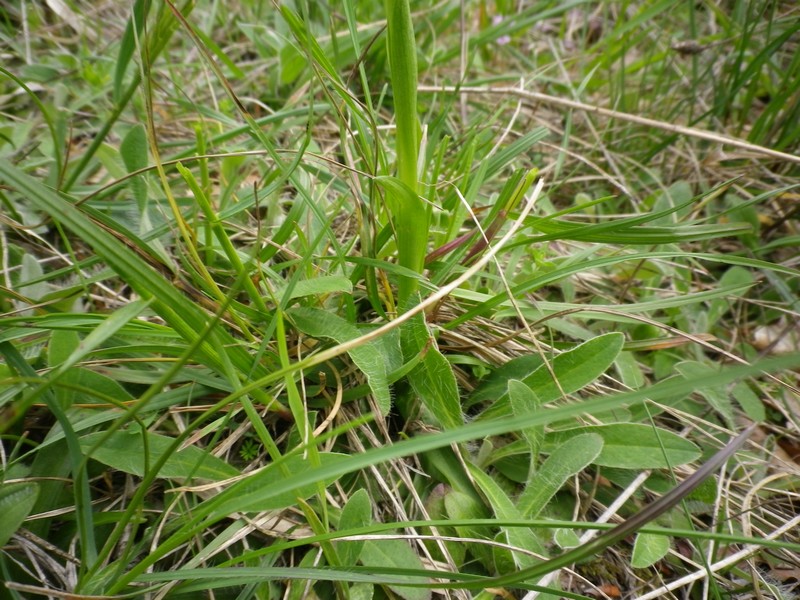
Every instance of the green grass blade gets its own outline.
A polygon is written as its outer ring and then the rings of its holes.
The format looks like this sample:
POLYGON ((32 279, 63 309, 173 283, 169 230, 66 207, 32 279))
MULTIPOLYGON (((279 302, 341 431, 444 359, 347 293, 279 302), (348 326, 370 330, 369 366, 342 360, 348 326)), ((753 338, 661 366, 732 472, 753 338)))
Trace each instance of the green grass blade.
MULTIPOLYGON (((208 319, 201 310, 123 244, 84 215, 74 206, 34 179, 8 163, 0 162, 0 177, 28 199, 34 206, 56 218, 88 244, 143 298, 153 298, 153 308, 177 331, 187 340, 194 340, 208 319)), ((247 353, 225 332, 219 329, 216 333, 220 345, 228 346, 235 363, 241 372, 248 373, 251 361, 247 353)), ((211 343, 205 342, 201 346, 199 356, 210 366, 221 371, 221 361, 217 350, 211 343)))

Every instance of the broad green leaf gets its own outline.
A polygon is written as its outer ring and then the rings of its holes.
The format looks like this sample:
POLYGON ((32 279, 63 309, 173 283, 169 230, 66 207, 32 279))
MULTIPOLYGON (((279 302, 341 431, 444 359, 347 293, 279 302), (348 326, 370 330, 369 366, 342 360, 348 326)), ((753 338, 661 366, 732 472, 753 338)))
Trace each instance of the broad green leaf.
MULTIPOLYGON (((413 551, 405 540, 391 540, 370 541, 366 542, 361 560, 365 566, 374 567, 385 567, 399 569, 423 569, 424 567, 417 553, 413 551)), ((420 588, 413 588, 389 585, 388 587, 397 595, 405 600, 429 600, 432 594, 430 589, 420 588)))
POLYGON ((523 485, 527 483, 531 475, 531 471, 536 465, 532 467, 530 463, 530 454, 527 442, 523 440, 518 440, 495 451, 491 457, 490 463, 495 469, 509 480, 523 485))
MULTIPOLYGON (((18 374, 37 382, 30 393, 15 405, 16 410, 23 413, 37 397, 42 397, 49 410, 56 419, 65 436, 64 447, 53 446, 49 452, 41 452, 39 447, 31 469, 31 475, 46 478, 41 482, 42 488, 49 488, 46 493, 40 495, 35 505, 39 512, 46 512, 56 501, 55 496, 64 490, 63 484, 52 480, 67 475, 71 469, 74 484, 72 488, 78 534, 82 541, 81 554, 82 560, 93 560, 97 557, 95 543, 93 519, 94 514, 91 508, 89 483, 79 443, 67 414, 53 394, 52 385, 39 376, 29 363, 23 357, 11 342, 2 342, 0 346, 0 353, 4 358, 6 363, 18 374)), ((39 527, 37 534, 46 535, 51 520, 45 520, 38 523, 39 527)), ((0 431, 5 431, 7 424, 4 419, 0 424, 0 431)))
MULTIPOLYGON (((141 414, 155 414, 172 406, 186 404, 204 396, 218 391, 217 389, 194 384, 189 386, 177 386, 156 395, 152 403, 147 406, 141 414)), ((74 408, 70 412, 70 420, 73 430, 77 433, 90 429, 119 418, 118 411, 74 408)), ((63 439, 64 432, 54 429, 49 432, 47 437, 39 446, 37 452, 63 439)), ((115 381, 108 379, 104 381, 97 381, 105 394, 112 390, 112 385, 118 385, 115 381), (107 391, 104 386, 108 386, 107 391)), ((116 399, 129 400, 133 398, 123 390, 123 394, 119 395, 116 399)), ((96 401, 96 397, 89 397, 96 401)))
POLYGON ((425 471, 436 480, 448 483, 456 491, 478 498, 473 484, 464 469, 464 463, 453 448, 441 448, 429 451, 419 455, 425 471))
POLYGON ((130 129, 120 144, 120 154, 127 170, 130 173, 145 168, 148 163, 148 148, 145 130, 141 124, 138 124, 130 129))
POLYGON ((119 179, 127 176, 127 171, 124 167, 124 164, 120 160, 119 149, 107 143, 103 143, 98 148, 96 152, 95 157, 100 164, 104 169, 109 177, 113 179, 119 179))
MULTIPOLYGON (((78 391, 67 386, 71 385, 80 386, 113 397, 121 402, 132 398, 130 394, 116 382, 101 374, 75 366, 90 353, 134 319, 150 303, 139 300, 132 302, 96 323, 94 327, 82 341, 77 332, 71 329, 56 329, 52 331, 48 347, 48 364, 52 369, 48 379, 53 384, 57 381, 65 386, 54 384, 57 399, 65 409, 77 399, 78 391)), ((97 402, 96 398, 90 396, 81 399, 82 402, 97 402)))
MULTIPOLYGON (((91 458, 108 466, 123 472, 139 476, 145 475, 145 442, 142 435, 146 436, 149 464, 155 463, 169 448, 174 440, 170 437, 149 432, 135 431, 117 431, 92 453, 91 458)), ((195 446, 190 446, 175 453, 168 459, 158 475, 162 478, 181 479, 190 477, 218 481, 238 475, 239 471, 224 461, 209 454, 209 452, 195 446)), ((83 451, 88 452, 105 433, 97 432, 80 438, 80 444, 83 451)))
MULTIPOLYGON (((496 517, 503 520, 520 520, 524 518, 522 513, 502 489, 488 474, 470 464, 470 473, 488 501, 496 517)), ((547 554, 542 542, 531 528, 505 527, 500 529, 504 533, 507 544, 538 554, 547 554)), ((513 558, 516 568, 524 568, 539 560, 527 554, 514 553, 513 558)))
MULTIPOLYGON (((300 307, 291 309, 287 313, 297 328, 304 333, 316 338, 326 338, 331 339, 340 344, 359 337, 363 334, 357 327, 344 319, 330 312, 314 308, 300 307)), ((381 352, 383 346, 370 342, 350 350, 349 354, 352 360, 367 377, 368 382, 382 415, 387 415, 391 407, 391 398, 385 364, 390 361, 384 359, 381 352)))
POLYGON ((569 549, 577 547, 581 544, 580 539, 577 534, 573 529, 559 528, 554 531, 553 540, 561 549, 569 549))
MULTIPOLYGON (((526 385, 520 381, 512 379, 508 383, 508 394, 513 414, 520 416, 533 413, 540 409, 542 403, 536 394, 526 385)), ((539 450, 544 437, 544 427, 533 427, 520 430, 530 450, 530 456, 531 474, 534 470, 539 460, 539 450)))
POLYGON ((595 433, 602 437, 604 444, 601 452, 593 462, 602 466, 630 469, 647 469, 668 468, 694 461, 701 455, 700 449, 696 445, 674 433, 648 425, 625 423, 618 424, 587 426, 552 432, 546 436, 545 451, 549 450, 554 451, 569 439, 588 433, 595 433))
MULTIPOLYGON (((319 296, 334 293, 352 293, 353 285, 349 278, 341 276, 323 276, 310 279, 298 281, 292 288, 289 297, 291 299, 308 296, 319 296)), ((283 289, 276 291, 276 297, 283 298, 285 291, 283 289)))
MULTIPOLYGON (((714 504, 720 493, 720 488, 718 482, 715 477, 712 476, 702 482, 688 497, 691 500, 704 503, 710 506, 714 504)), ((670 478, 669 482, 670 488, 674 483, 670 478)))
MULTIPOLYGON (((363 488, 358 490, 352 495, 343 508, 337 529, 340 531, 359 528, 369 525, 372 521, 372 502, 368 492, 363 488)), ((356 565, 361 555, 364 544, 364 540, 356 541, 341 541, 336 543, 336 550, 343 566, 356 565)))
MULTIPOLYGON (((546 365, 542 365, 522 381, 531 388, 543 404, 558 399, 562 393, 569 394, 581 389, 605 372, 614 361, 622 348, 624 337, 621 333, 614 332, 599 336, 581 344, 571 350, 563 353, 550 360, 550 366, 559 381, 557 385, 546 365)), ((481 418, 494 418, 508 415, 510 411, 509 396, 505 394, 483 412, 481 418)))
POLYGON ((414 391, 420 398, 424 406, 438 422, 439 426, 449 429, 461 426, 463 422, 459 393, 451 365, 441 353, 428 329, 424 315, 418 314, 401 326, 401 342, 404 358, 408 361, 421 354, 422 358, 419 363, 408 375, 408 379, 414 391))
POLYGON ((66 362, 69 358, 77 349, 81 340, 75 330, 54 330, 51 334, 49 343, 47 349, 47 365, 52 369, 66 362))
MULTIPOLYGON (((452 494, 455 490, 444 484, 436 484, 424 501, 424 506, 428 518, 434 521, 442 521, 448 518, 448 514, 446 500, 447 496, 452 494)), ((424 543, 434 560, 443 560, 442 546, 444 546, 455 564, 463 564, 466 556, 468 545, 459 541, 443 540, 436 542, 429 540, 424 543)), ((421 530, 423 534, 444 536, 453 538, 458 535, 456 529, 447 525, 438 525, 434 527, 425 527, 421 530)))
POLYGON ((512 359, 496 369, 485 378, 470 396, 467 406, 471 406, 478 403, 495 400, 506 394, 511 379, 522 380, 542 365, 542 358, 537 354, 527 354, 512 359))
MULTIPOLYGON (((725 271, 718 283, 716 287, 723 289, 740 286, 744 289, 748 289, 754 282, 754 278, 752 272, 742 267, 734 266, 725 271)), ((707 313, 707 327, 711 328, 715 325, 723 315, 731 309, 733 305, 743 294, 739 294, 732 291, 729 293, 730 297, 724 298, 718 298, 709 302, 707 313)))
MULTIPOLYGON (((471 495, 451 489, 446 492, 444 499, 444 506, 448 517, 453 520, 481 519, 489 516, 483 503, 471 495)), ((490 539, 492 530, 484 527, 456 526, 455 528, 458 535, 463 538, 490 539)), ((480 561, 486 568, 490 567, 492 559, 491 549, 486 544, 472 544, 469 548, 470 553, 480 561)))
POLYGON ((73 337, 68 331, 55 331, 51 338, 51 343, 55 346, 49 350, 51 360, 57 360, 59 363, 51 363, 53 370, 49 376, 49 381, 53 382, 63 376, 69 377, 70 382, 74 380, 74 367, 90 353, 100 346, 127 324, 134 319, 146 308, 150 305, 151 300, 136 300, 122 307, 103 320, 82 340, 78 342, 76 333, 73 337))
POLYGON ((674 207, 680 207, 677 211, 667 216, 661 217, 653 221, 653 225, 668 225, 679 222, 683 218, 692 210, 688 203, 692 200, 693 196, 692 189, 688 182, 684 181, 678 181, 670 185, 668 189, 661 193, 655 201, 653 207, 653 212, 661 212, 674 207))
MULTIPOLYGON (((702 395, 724 420, 728 426, 734 427, 735 423, 733 406, 727 390, 723 388, 721 389, 708 388, 697 392, 702 395)), ((697 361, 685 361, 677 364, 675 368, 688 381, 715 373, 718 369, 697 361)))
POLYGON ((637 389, 645 385, 646 380, 635 354, 629 351, 622 351, 617 357, 615 364, 617 370, 624 384, 633 389, 637 389))
POLYGON ((603 448, 603 438, 595 433, 587 433, 567 439, 553 450, 548 458, 534 474, 530 477, 525 489, 517 501, 517 507, 524 518, 536 518, 569 478, 580 472, 597 459, 603 448))
POLYGON ((336 481, 341 474, 341 467, 352 459, 350 455, 334 453, 319 453, 319 465, 315 466, 308 459, 295 455, 277 463, 273 463, 247 478, 233 484, 220 494, 204 503, 208 511, 220 518, 239 512, 251 512, 280 509, 296 504, 298 498, 307 498, 317 493, 320 481, 326 486, 336 481), (313 480, 298 486, 293 483, 296 478, 303 478, 312 472, 313 480))
POLYGON ((367 583, 355 583, 350 586, 349 593, 350 600, 372 600, 374 593, 374 585, 367 583))
POLYGON ((4 546, 22 524, 33 508, 40 490, 36 483, 28 482, 22 483, 0 484, 0 522, 0 547, 4 546))
POLYGON ((390 383, 397 381, 394 377, 403 378, 407 371, 413 368, 414 362, 407 363, 404 361, 400 341, 400 332, 395 329, 387 332, 374 342, 381 348, 380 353, 387 363, 385 365, 387 373, 390 377, 390 383))
MULTIPOLYGON (((101 404, 108 405, 116 402, 117 404, 134 399, 130 393, 116 381, 107 376, 88 369, 73 367, 64 373, 52 386, 56 393, 56 397, 64 408, 72 407, 76 404, 101 404)), ((111 412, 106 420, 112 420, 120 415, 111 412)), ((46 441, 50 442, 54 431, 51 431, 46 441)))
MULTIPOLYGON (((48 366, 53 369, 67 362, 69 358, 77 349, 80 343, 80 339, 77 332, 69 330, 54 330, 51 334, 47 349, 47 356, 48 366)), ((58 402, 65 408, 71 406, 74 398, 74 391, 66 387, 58 386, 54 386, 54 391, 58 402)), ((70 384, 74 384, 78 383, 78 369, 73 368, 65 371, 60 379, 62 383, 70 384)))
POLYGON ((670 547, 670 542, 667 536, 648 533, 638 533, 635 540, 633 550, 631 561, 631 567, 638 569, 646 568, 651 566, 666 556, 670 547))
POLYGON ((42 280, 44 272, 40 261, 33 255, 25 253, 22 258, 19 274, 19 278, 15 287, 18 292, 34 301, 38 300, 47 294, 49 290, 48 284, 42 280), (27 283, 32 281, 37 281, 34 283, 27 283))
POLYGON ((763 422, 766 418, 765 409, 762 401, 745 382, 739 382, 732 388, 732 394, 744 412, 752 420, 756 422, 763 422))
POLYGON ((62 383, 67 382, 84 388, 90 392, 96 392, 98 396, 78 390, 66 390, 72 393, 75 401, 82 403, 107 403, 106 399, 99 397, 100 394, 121 402, 132 400, 133 396, 121 385, 113 379, 103 374, 87 369, 74 367, 58 382, 62 383))
MULTIPOLYGON (((126 167, 128 173, 132 173, 147 166, 148 162, 148 145, 145 130, 142 125, 135 125, 127 134, 120 145, 120 154, 126 167)), ((144 216, 147 206, 147 189, 146 184, 142 176, 137 176, 129 181, 129 185, 140 212, 144 216)))

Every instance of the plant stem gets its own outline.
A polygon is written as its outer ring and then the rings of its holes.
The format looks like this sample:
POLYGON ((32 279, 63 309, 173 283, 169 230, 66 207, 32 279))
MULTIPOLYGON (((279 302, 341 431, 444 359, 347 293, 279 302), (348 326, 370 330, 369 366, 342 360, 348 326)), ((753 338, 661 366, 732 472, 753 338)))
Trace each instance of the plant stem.
MULTIPOLYGON (((417 68, 415 39, 408 0, 386 0, 389 63, 395 112, 397 169, 398 178, 408 189, 410 193, 399 194, 390 188, 386 190, 397 236, 398 258, 400 265, 421 273, 424 268, 424 260, 426 252, 429 217, 426 207, 418 195, 418 162, 420 130, 417 114, 417 68)), ((400 306, 404 304, 417 289, 418 283, 416 279, 403 277, 400 281, 399 292, 400 306)))

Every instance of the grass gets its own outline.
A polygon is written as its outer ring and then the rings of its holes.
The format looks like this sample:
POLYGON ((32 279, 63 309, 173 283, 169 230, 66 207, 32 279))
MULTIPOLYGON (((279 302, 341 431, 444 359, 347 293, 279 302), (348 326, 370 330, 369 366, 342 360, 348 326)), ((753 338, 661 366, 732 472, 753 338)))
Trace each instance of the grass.
POLYGON ((797 210, 800 11, 789 3, 560 2, 362 3, 335 3, 63 3, 59 9, 16 1, 0 10, 0 243, 3 273, 0 291, 0 579, 0 598, 56 597, 239 598, 511 598, 798 597, 798 391, 800 291, 797 210))

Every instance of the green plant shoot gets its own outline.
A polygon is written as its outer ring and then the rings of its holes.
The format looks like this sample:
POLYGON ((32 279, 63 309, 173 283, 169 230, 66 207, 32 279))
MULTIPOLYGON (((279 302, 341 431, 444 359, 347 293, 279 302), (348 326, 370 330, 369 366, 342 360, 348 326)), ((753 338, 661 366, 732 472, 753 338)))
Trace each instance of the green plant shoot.
MULTIPOLYGON (((415 39, 408 0, 387 0, 386 5, 389 65, 395 113, 397 177, 408 190, 401 194, 397 186, 386 187, 387 200, 395 229, 399 264, 418 273, 423 272, 426 250, 429 212, 418 194, 418 164, 420 129, 417 113, 417 67, 415 39)), ((417 290, 418 282, 415 278, 401 277, 399 287, 400 306, 417 290)))

